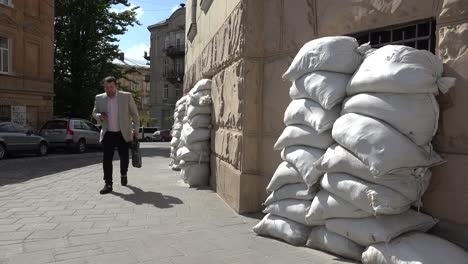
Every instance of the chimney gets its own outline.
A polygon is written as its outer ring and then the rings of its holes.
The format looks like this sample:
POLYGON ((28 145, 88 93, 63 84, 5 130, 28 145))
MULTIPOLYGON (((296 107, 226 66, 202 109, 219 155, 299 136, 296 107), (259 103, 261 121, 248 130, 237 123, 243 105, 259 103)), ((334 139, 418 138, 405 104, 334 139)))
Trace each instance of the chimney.
POLYGON ((181 9, 182 8, 185 8, 185 4, 181 3, 183 4, 180 4, 181 9))

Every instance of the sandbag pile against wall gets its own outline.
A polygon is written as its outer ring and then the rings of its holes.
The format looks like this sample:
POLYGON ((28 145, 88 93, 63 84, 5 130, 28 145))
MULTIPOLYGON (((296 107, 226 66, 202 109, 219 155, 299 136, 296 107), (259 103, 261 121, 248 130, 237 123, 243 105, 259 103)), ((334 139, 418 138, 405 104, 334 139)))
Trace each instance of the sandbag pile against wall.
POLYGON ((179 149, 180 139, 182 129, 183 125, 183 121, 186 113, 186 106, 188 95, 185 95, 176 102, 174 114, 174 123, 171 131, 172 139, 170 145, 171 145, 170 158, 170 167, 174 170, 180 170, 179 165, 179 160, 177 157, 177 150, 179 149))
POLYGON ((180 142, 177 149, 176 156, 179 161, 179 166, 181 169, 181 176, 184 181, 191 186, 203 186, 208 185, 210 173, 210 148, 211 126, 211 113, 212 109, 211 104, 211 80, 207 79, 202 79, 191 89, 187 96, 186 103, 186 113, 184 117, 181 132, 180 142))
MULTIPOLYGON (((404 263, 395 260, 391 254, 406 260, 407 253, 394 246, 399 252, 386 253, 378 243, 390 242, 401 235, 412 231, 426 232, 438 222, 431 217, 410 208, 420 205, 420 198, 428 187, 431 175, 429 168, 444 161, 433 151, 430 142, 437 129, 438 115, 438 106, 433 95, 439 91, 446 92, 454 82, 453 78, 442 78, 442 64, 435 56, 427 52, 399 46, 389 46, 373 51, 368 45, 358 46, 356 40, 345 37, 328 37, 309 42, 299 52, 284 77, 295 82, 289 93, 293 101, 285 112, 286 128, 276 144, 275 148, 283 148, 282 157, 284 161, 278 168, 266 190, 274 192, 266 200, 265 218, 253 228, 258 234, 276 237, 294 245, 304 245, 360 261, 362 253, 366 251, 364 262, 371 263, 376 259, 383 263, 404 263), (338 87, 342 81, 337 73, 355 74, 339 97, 334 89, 315 89, 314 83, 329 84, 328 87, 338 87), (341 110, 341 117, 336 120, 328 114, 336 111, 334 103, 342 100, 348 96, 341 110), (329 125, 333 124, 332 139, 325 136, 329 125), (336 140, 337 144, 328 147, 323 156, 319 151, 336 140), (317 72, 324 70, 326 74, 317 76, 317 72), (309 232, 307 239, 303 232, 309 232), (334 70, 331 65, 339 65, 334 70), (328 94, 332 90, 334 97, 328 94)), ((437 254, 445 254, 440 250, 437 254)))
POLYGON ((283 161, 276 170, 266 190, 271 193, 265 202, 265 218, 253 228, 256 233, 281 239, 293 245, 306 245, 322 249, 331 248, 339 248, 338 252, 345 252, 356 253, 348 247, 362 248, 344 237, 337 234, 330 234, 324 229, 325 221, 308 222, 306 217, 319 190, 320 179, 324 174, 312 164, 323 156, 326 149, 335 143, 331 134, 331 129, 335 121, 340 115, 342 101, 346 96, 346 88, 351 75, 362 61, 357 41, 349 37, 326 37, 309 42, 300 51, 283 77, 291 81, 290 96, 292 100, 284 113, 284 122, 286 127, 274 146, 275 150, 282 150, 281 157, 283 161), (330 240, 337 243, 342 243, 341 247, 329 244, 330 240))
MULTIPOLYGON (((329 148, 321 159, 315 163, 316 167, 326 173, 320 182, 322 189, 368 215, 357 216, 353 214, 339 216, 327 217, 325 223, 327 231, 340 235, 359 245, 361 250, 369 246, 361 261, 369 263, 404 263, 391 256, 398 256, 407 261, 418 261, 418 258, 408 259, 409 255, 396 245, 395 252, 377 252, 382 248, 379 243, 391 243, 401 235, 413 231, 426 232, 438 222, 429 216, 411 209, 412 206, 420 206, 420 200, 429 184, 431 173, 429 168, 444 162, 434 151, 430 143, 437 130, 439 111, 434 95, 440 91, 446 92, 454 82, 453 78, 442 78, 442 63, 430 52, 418 50, 409 47, 389 45, 369 52, 347 86, 347 98, 343 104, 342 115, 335 122, 332 131, 332 137, 338 144, 329 148), (373 248, 373 244, 380 245, 373 248)), ((443 249, 434 249, 435 254, 444 254, 443 249)), ((307 217, 316 215, 312 208, 307 217)), ((317 214, 324 214, 320 207, 317 214)), ((425 244, 422 238, 419 243, 425 244)))

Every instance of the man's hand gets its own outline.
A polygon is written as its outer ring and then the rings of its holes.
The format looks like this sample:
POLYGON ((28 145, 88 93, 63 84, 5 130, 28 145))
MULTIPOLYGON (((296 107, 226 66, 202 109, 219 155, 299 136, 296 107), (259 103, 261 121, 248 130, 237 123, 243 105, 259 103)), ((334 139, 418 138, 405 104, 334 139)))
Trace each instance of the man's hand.
POLYGON ((108 119, 108 118, 107 114, 103 113, 99 113, 99 118, 102 122, 103 121, 107 119, 108 119))

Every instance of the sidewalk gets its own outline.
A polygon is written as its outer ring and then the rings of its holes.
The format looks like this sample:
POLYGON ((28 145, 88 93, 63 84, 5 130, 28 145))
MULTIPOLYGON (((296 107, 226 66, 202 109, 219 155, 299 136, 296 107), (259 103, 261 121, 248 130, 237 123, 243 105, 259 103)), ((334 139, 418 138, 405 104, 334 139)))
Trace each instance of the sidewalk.
MULTIPOLYGON (((168 169, 168 156, 169 148, 167 144, 144 144, 143 169, 131 168, 129 172, 129 186, 121 187, 119 178, 114 178, 114 193, 102 196, 97 192, 102 188, 101 163, 91 161, 88 165, 36 178, 15 182, 0 182, 0 263, 28 264, 45 263, 77 264, 88 263, 121 263, 184 264, 197 263, 204 264, 293 263, 297 264, 314 263, 342 263, 339 258, 306 248, 299 248, 271 239, 259 237, 250 230, 258 221, 258 219, 236 215, 212 190, 191 189, 179 182, 179 174, 168 169)), ((20 160, 8 160, 0 162, 18 162, 18 170, 34 170, 32 162, 20 160)), ((0 167, 0 177, 11 178, 8 169, 0 167)), ((98 161, 101 153, 92 153, 91 157, 98 161)), ((114 175, 118 175, 118 162, 114 162, 114 175)), ((67 155, 67 159, 80 159, 79 155, 67 155)), ((52 166, 45 158, 41 166, 52 166)), ((57 162, 55 157, 49 159, 57 162)))

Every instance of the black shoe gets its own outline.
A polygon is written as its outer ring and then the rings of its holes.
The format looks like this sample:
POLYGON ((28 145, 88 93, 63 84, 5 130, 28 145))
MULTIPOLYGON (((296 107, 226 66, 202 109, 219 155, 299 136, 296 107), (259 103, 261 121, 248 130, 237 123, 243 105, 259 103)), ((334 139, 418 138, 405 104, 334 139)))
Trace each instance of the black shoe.
POLYGON ((100 190, 100 194, 107 194, 112 192, 113 191, 112 186, 113 185, 106 184, 102 190, 100 190))
POLYGON ((126 186, 128 182, 127 175, 122 175, 121 178, 121 184, 122 186, 126 186))

